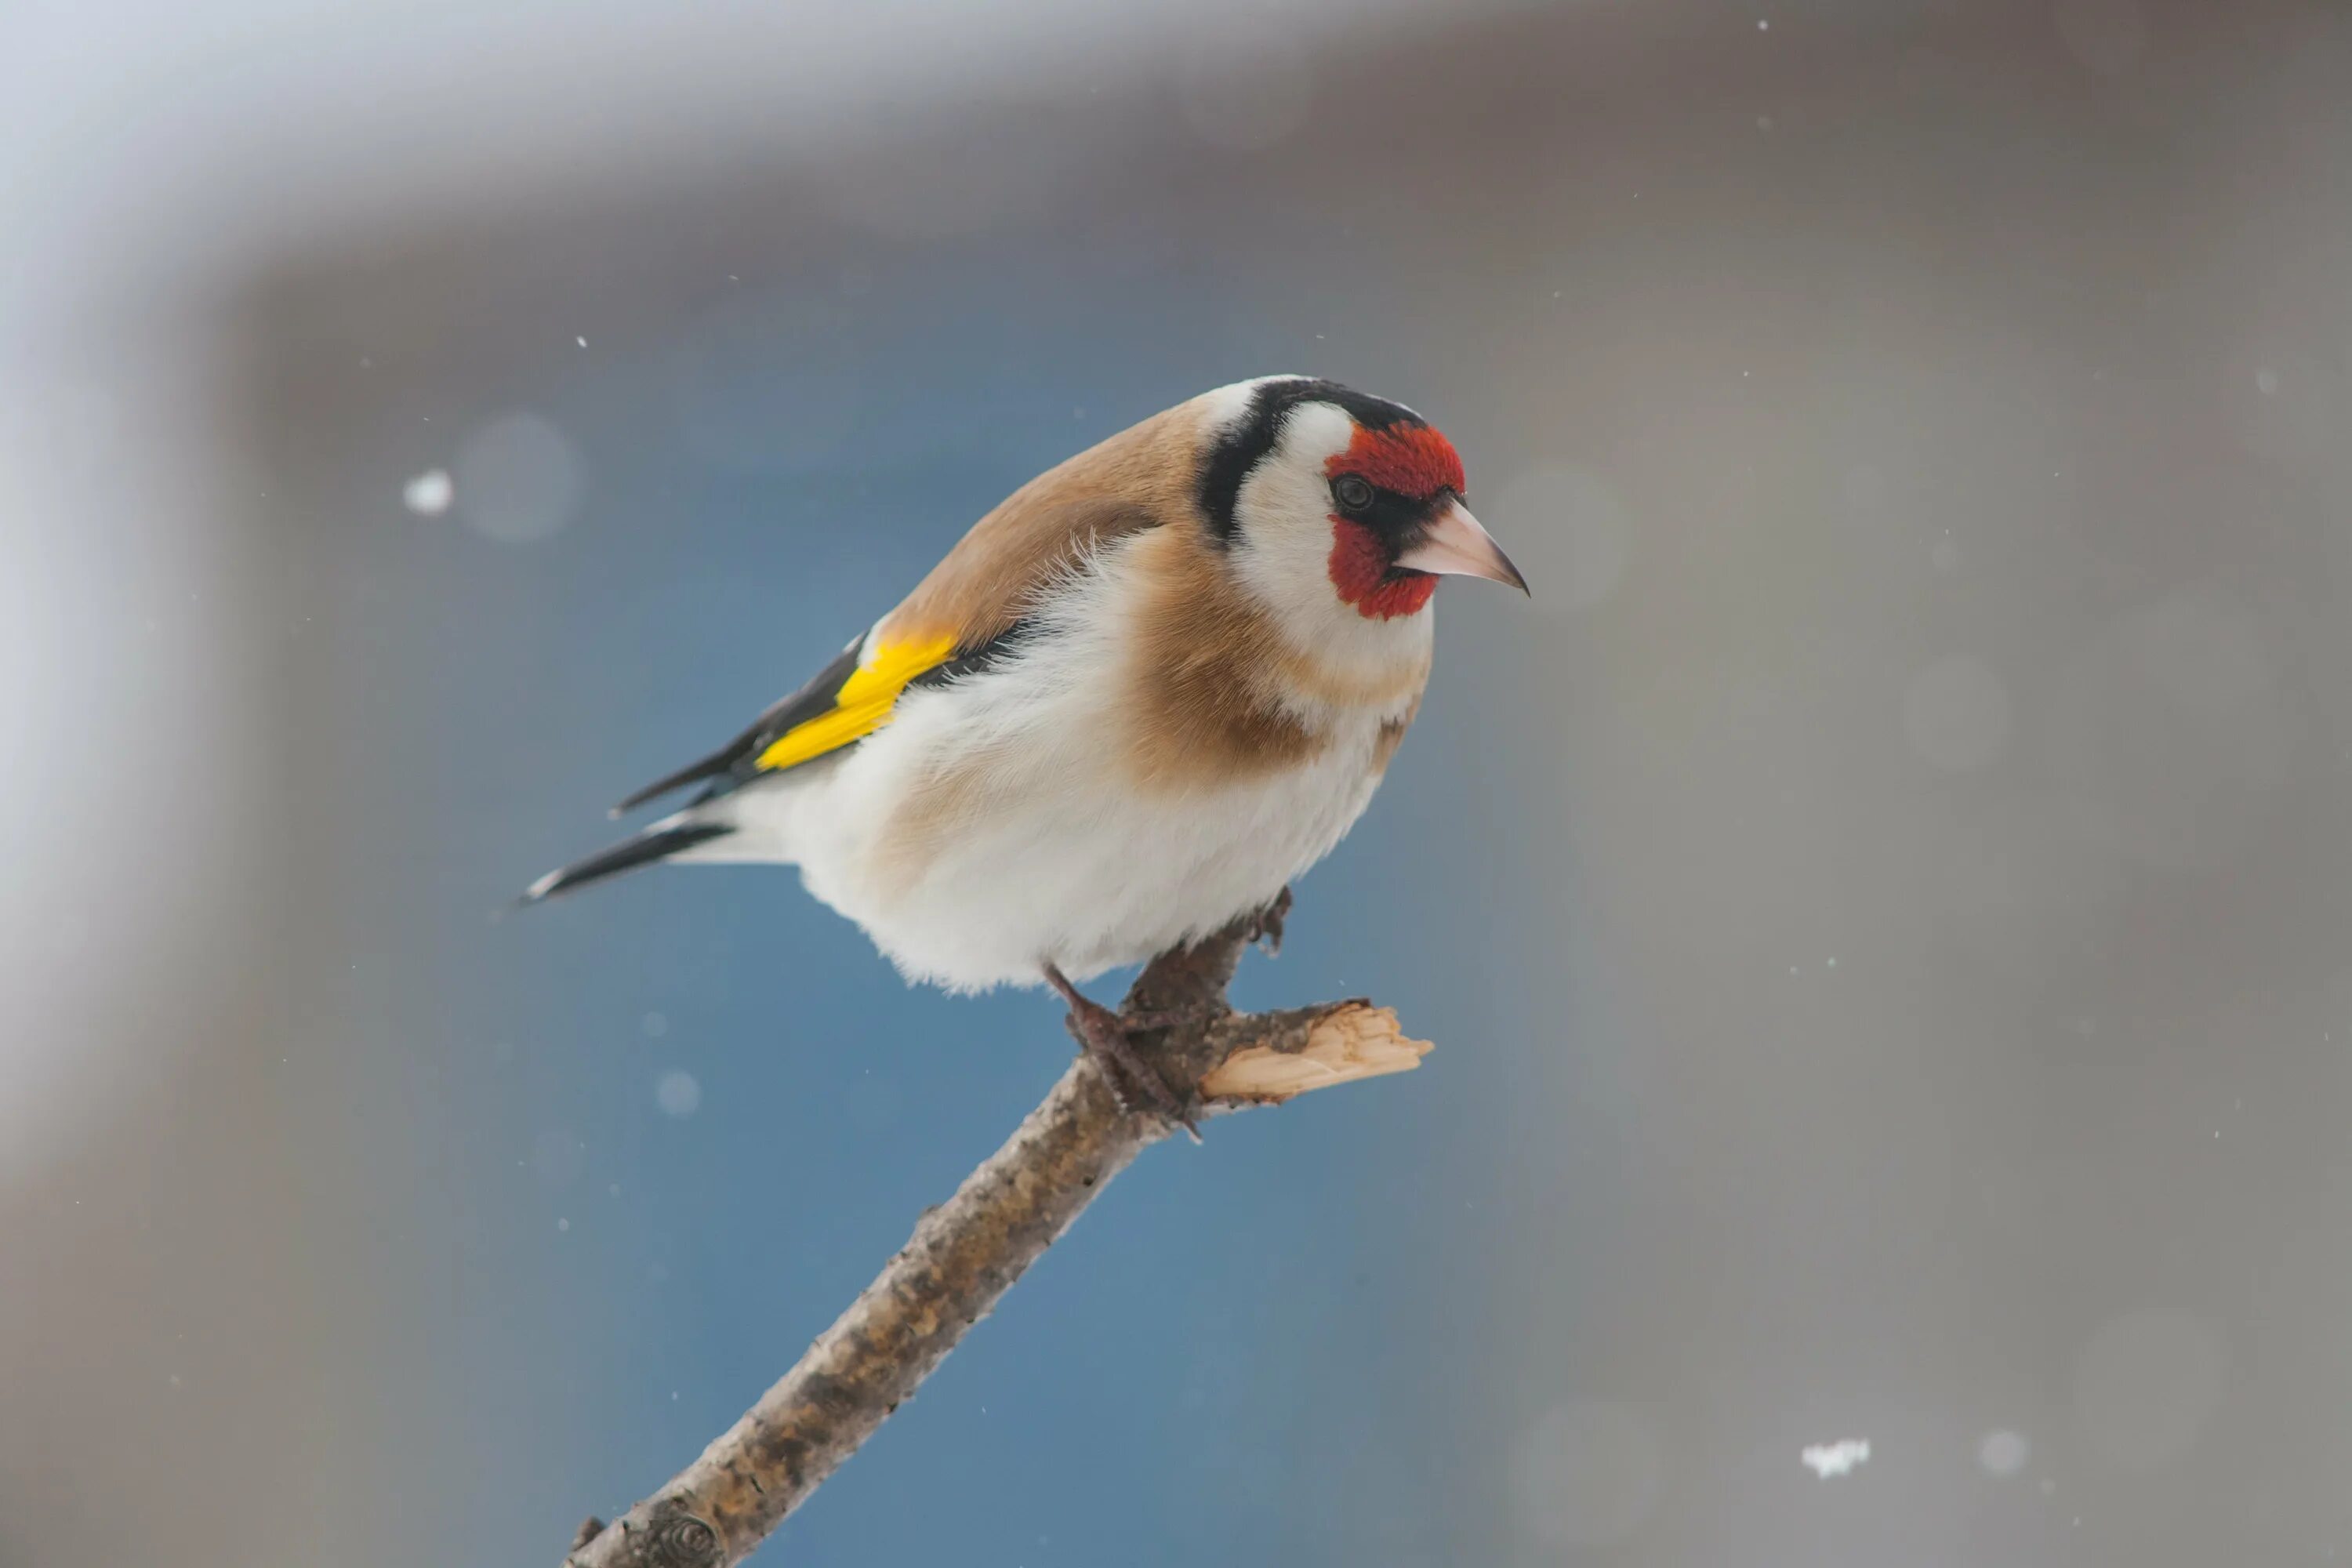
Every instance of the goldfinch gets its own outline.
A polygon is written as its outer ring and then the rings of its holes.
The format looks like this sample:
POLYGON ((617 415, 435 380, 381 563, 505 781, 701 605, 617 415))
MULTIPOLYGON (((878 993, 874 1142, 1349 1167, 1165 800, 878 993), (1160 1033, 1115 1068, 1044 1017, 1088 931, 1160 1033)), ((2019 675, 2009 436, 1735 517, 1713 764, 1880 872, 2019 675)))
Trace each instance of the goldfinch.
POLYGON ((727 744, 630 795, 614 814, 698 784, 691 802, 616 846, 540 878, 522 897, 533 903, 656 861, 793 864, 811 894, 859 925, 907 977, 961 991, 1046 983, 1070 1005, 1072 1031, 1181 1115, 1126 1047, 1125 1023, 1076 991, 1076 984, 1273 909, 1290 881, 1328 854, 1364 810, 1418 708, 1431 667, 1435 577, 1457 573, 1527 589, 1521 575, 1464 505, 1464 467, 1448 440, 1411 408, 1320 379, 1278 375, 1223 386, 1147 419, 1034 479, 978 521, 907 598, 727 744))

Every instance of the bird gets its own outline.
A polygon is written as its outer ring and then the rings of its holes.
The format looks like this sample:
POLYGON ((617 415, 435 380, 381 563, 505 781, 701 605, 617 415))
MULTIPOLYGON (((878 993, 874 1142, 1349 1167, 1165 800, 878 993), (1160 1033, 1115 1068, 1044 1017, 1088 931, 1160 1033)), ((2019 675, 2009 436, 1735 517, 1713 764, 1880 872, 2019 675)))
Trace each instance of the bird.
POLYGON ((1086 996, 1082 983, 1261 914, 1277 921, 1292 881, 1327 856, 1362 815, 1419 709, 1432 667, 1434 588, 1449 574, 1528 589, 1526 580, 1465 505, 1464 464, 1452 443, 1412 407, 1313 376, 1276 375, 1235 382, 1169 407, 1046 470, 986 513, 908 594, 822 669, 720 747, 628 795, 614 816, 692 788, 691 799, 626 839, 538 879, 519 901, 533 905, 658 862, 796 866, 808 893, 858 925, 908 980, 964 993, 1045 984, 1067 1005, 1069 1028, 1130 1103, 1137 1096, 1191 1125, 1183 1099, 1142 1064, 1129 1037, 1139 1026, 1086 996))

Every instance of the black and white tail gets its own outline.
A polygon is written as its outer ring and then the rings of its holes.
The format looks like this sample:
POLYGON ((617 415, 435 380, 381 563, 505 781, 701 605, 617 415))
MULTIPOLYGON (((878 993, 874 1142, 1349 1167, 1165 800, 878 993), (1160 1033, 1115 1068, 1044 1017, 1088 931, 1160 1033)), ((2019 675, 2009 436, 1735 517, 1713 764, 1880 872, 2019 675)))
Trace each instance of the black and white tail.
POLYGON ((552 871, 532 882, 517 901, 522 905, 535 904, 617 875, 671 858, 736 831, 731 826, 717 822, 683 822, 674 819, 654 826, 604 850, 552 871))

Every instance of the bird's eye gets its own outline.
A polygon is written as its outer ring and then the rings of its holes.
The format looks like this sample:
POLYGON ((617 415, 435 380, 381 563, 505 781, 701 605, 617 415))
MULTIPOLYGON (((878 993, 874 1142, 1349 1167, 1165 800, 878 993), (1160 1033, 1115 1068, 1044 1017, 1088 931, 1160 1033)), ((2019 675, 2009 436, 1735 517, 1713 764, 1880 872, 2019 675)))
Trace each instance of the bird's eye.
POLYGON ((1333 481, 1332 493, 1339 505, 1346 511, 1360 512, 1369 509, 1376 497, 1372 486, 1362 479, 1353 476, 1344 476, 1333 481))

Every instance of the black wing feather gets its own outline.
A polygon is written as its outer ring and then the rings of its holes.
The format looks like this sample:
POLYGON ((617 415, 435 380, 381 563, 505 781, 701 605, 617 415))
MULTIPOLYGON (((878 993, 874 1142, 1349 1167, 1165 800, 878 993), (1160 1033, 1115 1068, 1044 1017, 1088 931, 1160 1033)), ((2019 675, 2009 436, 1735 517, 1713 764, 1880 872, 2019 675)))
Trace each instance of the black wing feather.
POLYGON ((857 667, 865 638, 862 634, 811 680, 765 710, 757 721, 725 746, 632 794, 613 809, 617 816, 655 798, 697 782, 731 773, 756 757, 786 731, 831 710, 837 696, 857 667))

